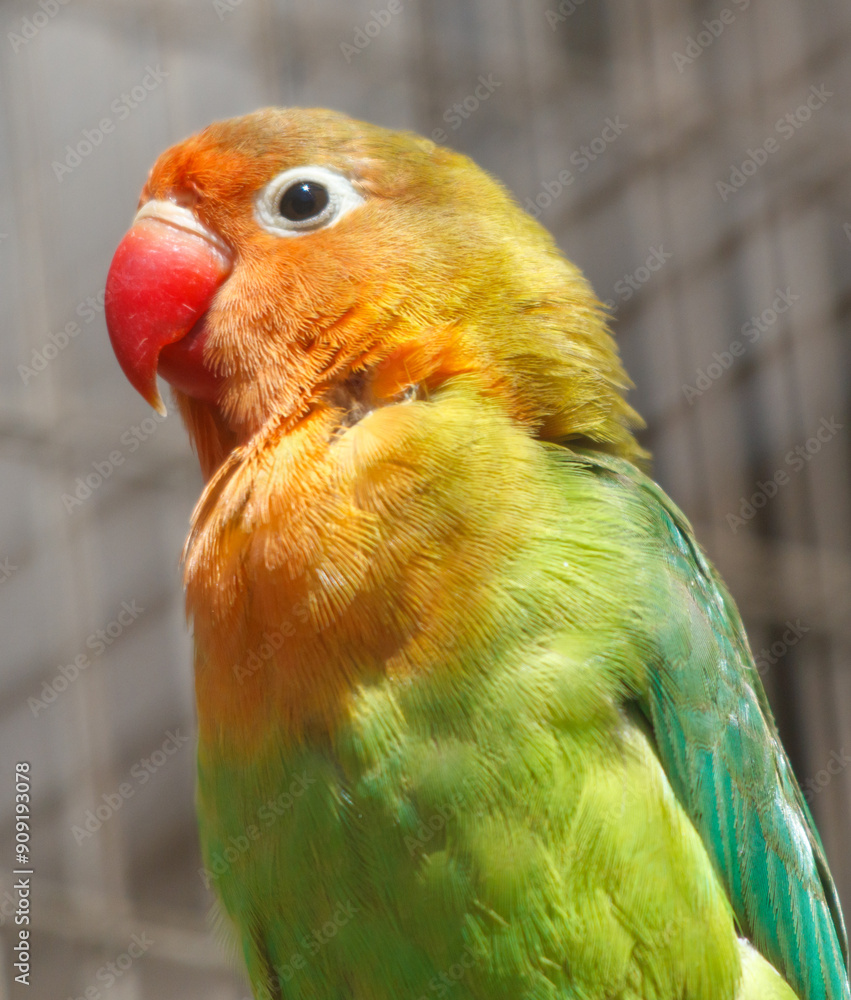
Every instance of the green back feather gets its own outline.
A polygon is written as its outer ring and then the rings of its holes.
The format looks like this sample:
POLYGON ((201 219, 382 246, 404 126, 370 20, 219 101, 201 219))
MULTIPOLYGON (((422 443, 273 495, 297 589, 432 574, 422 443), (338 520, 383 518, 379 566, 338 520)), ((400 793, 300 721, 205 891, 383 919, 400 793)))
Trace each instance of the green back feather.
POLYGON ((702 553, 685 518, 659 488, 622 461, 595 458, 591 461, 641 490, 656 510, 659 540, 671 573, 674 599, 659 607, 659 655, 651 666, 648 691, 641 704, 651 720, 658 751, 672 785, 700 833, 715 866, 724 881, 741 930, 807 1000, 837 1000, 849 997, 846 933, 837 896, 820 840, 779 739, 737 610, 724 585, 702 553))

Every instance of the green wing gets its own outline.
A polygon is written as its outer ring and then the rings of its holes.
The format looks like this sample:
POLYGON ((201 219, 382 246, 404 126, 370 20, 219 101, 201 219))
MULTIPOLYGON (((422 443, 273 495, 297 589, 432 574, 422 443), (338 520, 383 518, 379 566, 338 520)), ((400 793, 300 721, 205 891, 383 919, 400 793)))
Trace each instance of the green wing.
POLYGON ((675 792, 697 828, 726 887, 740 930, 781 973, 804 1000, 848 1000, 847 939, 838 899, 818 834, 784 752, 733 600, 697 544, 687 520, 660 488, 628 463, 601 455, 582 455, 603 477, 615 477, 621 485, 641 492, 666 563, 673 592, 661 590, 658 596, 657 660, 649 665, 648 687, 638 703, 651 725, 660 759, 675 792))

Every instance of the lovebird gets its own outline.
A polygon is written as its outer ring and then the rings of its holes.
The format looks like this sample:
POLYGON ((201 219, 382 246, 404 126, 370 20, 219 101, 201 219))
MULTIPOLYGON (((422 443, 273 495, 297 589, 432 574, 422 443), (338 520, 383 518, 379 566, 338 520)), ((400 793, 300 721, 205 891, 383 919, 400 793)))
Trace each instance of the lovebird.
POLYGON ((465 156, 413 134, 374 127, 329 110, 271 109, 216 123, 163 153, 148 176, 132 226, 118 247, 107 278, 105 310, 113 350, 132 385, 159 410, 158 375, 170 383, 206 480, 183 553, 187 609, 194 631, 198 745, 197 807, 205 879, 239 942, 254 997, 270 1000, 849 1000, 846 931, 823 848, 776 730, 736 606, 677 507, 643 470, 649 459, 634 437, 641 420, 624 398, 630 386, 600 303, 580 272, 502 186, 465 156))

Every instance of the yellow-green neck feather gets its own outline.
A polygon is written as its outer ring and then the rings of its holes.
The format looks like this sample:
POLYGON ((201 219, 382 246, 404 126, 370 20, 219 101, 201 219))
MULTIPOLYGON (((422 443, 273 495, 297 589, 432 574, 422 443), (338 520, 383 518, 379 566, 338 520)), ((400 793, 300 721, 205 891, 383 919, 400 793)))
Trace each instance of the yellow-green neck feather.
POLYGON ((544 449, 495 404, 480 397, 475 382, 460 377, 431 398, 382 406, 341 432, 339 411, 321 408, 289 434, 272 430, 233 453, 210 483, 197 508, 186 552, 187 603, 195 624, 197 694, 202 743, 230 745, 249 756, 271 733, 298 741, 310 732, 332 730, 347 713, 351 693, 361 684, 382 676, 458 668, 490 645, 542 626, 559 602, 567 618, 576 611, 576 589, 537 603, 531 619, 506 630, 501 608, 508 605, 505 574, 517 558, 547 537, 558 538, 563 503, 549 479, 544 449))

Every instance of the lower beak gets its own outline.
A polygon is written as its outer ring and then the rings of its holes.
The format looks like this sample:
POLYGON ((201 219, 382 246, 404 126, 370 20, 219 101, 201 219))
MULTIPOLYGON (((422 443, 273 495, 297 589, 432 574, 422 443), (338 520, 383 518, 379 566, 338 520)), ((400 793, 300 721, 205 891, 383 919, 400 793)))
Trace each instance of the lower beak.
POLYGON ((195 398, 217 403, 222 380, 204 361, 205 330, 203 320, 216 292, 231 272, 232 260, 226 247, 189 209, 169 201, 151 201, 143 205, 115 253, 106 282, 105 297, 106 323, 115 355, 129 381, 154 408, 164 414, 165 409, 156 384, 157 371, 177 388, 195 398))

